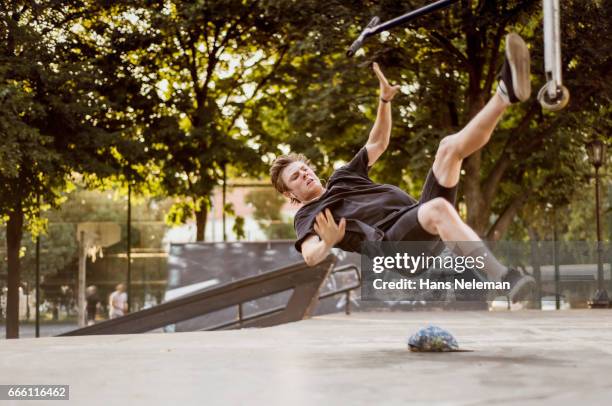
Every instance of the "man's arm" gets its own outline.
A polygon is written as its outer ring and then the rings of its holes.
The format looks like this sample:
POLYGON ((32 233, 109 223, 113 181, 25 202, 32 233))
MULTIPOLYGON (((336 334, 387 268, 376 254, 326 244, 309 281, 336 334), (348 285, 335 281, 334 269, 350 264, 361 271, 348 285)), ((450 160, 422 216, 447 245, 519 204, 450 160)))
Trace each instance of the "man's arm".
POLYGON ((314 227, 317 235, 312 235, 303 242, 301 248, 304 261, 310 266, 314 266, 323 261, 329 254, 332 247, 344 238, 346 221, 343 217, 337 225, 329 209, 326 209, 325 212, 320 212, 316 217, 316 221, 314 227))
POLYGON ((369 161, 368 166, 372 166, 387 148, 389 143, 392 125, 392 119, 390 102, 399 90, 399 85, 391 86, 388 82, 377 63, 373 63, 373 69, 379 80, 380 98, 377 113, 377 117, 369 136, 366 146, 369 161))
POLYGON ((313 234, 305 240, 302 244, 302 253, 305 263, 310 266, 314 266, 324 260, 329 254, 332 247, 328 246, 323 240, 320 240, 318 236, 313 234))

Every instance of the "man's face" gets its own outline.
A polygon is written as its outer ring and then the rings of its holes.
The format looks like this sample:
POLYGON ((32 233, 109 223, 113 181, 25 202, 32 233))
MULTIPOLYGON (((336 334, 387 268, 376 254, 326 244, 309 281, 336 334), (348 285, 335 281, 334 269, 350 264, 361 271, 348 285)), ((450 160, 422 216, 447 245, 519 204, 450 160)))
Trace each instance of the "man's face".
POLYGON ((324 189, 319 179, 311 168, 307 164, 297 161, 288 165, 282 172, 281 177, 289 192, 284 192, 285 197, 295 198, 301 202, 306 202, 320 196, 320 195, 324 193, 324 189))

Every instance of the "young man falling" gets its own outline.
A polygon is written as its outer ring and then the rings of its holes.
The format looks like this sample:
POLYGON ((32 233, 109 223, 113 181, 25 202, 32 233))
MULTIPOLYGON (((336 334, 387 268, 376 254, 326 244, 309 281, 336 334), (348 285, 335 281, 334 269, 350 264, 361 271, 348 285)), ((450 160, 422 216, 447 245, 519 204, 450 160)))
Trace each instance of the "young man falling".
MULTIPOLYGON (((428 241, 469 242, 480 246, 486 253, 486 248, 478 236, 460 217, 454 207, 462 162, 465 158, 485 145, 507 107, 513 103, 527 100, 530 95, 530 60, 527 46, 519 35, 512 33, 506 36, 505 60, 496 93, 476 116, 459 132, 442 139, 418 201, 393 185, 373 183, 368 176, 369 169, 388 147, 391 130, 391 101, 400 88, 389 84, 377 64, 372 65, 379 81, 380 98, 376 120, 366 143, 348 164, 335 171, 324 187, 304 156, 293 154, 277 157, 270 170, 271 180, 276 189, 285 196, 303 205, 296 214, 294 223, 297 235, 296 249, 301 252, 307 264, 313 266, 326 258, 333 246, 348 251, 359 252, 363 241, 428 241)), ((508 294, 514 300, 534 284, 534 278, 502 265, 489 253, 485 271, 489 280, 509 282, 512 287, 508 294)))

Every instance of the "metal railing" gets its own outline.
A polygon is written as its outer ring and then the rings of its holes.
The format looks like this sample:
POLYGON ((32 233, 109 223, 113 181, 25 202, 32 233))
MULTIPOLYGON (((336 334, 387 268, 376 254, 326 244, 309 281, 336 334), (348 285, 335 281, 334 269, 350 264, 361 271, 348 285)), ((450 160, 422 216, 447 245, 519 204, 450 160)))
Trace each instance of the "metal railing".
MULTIPOLYGON (((201 329, 199 331, 221 330, 226 329, 252 327, 249 322, 271 315, 284 311, 288 307, 285 305, 277 306, 248 316, 244 316, 243 306, 244 302, 242 302, 237 304, 237 319, 201 329)), ((348 264, 333 269, 329 275, 350 271, 353 271, 357 279, 357 283, 337 289, 333 291, 318 295, 318 300, 321 300, 341 294, 346 294, 345 312, 348 316, 350 313, 350 294, 352 290, 360 288, 361 284, 361 278, 359 270, 354 264, 348 264)))

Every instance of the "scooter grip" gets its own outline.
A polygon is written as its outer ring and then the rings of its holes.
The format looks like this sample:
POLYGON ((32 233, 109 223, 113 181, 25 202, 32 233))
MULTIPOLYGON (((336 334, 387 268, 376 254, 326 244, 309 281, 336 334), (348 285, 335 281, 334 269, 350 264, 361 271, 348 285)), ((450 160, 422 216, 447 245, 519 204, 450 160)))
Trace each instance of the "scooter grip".
POLYGON ((356 40, 355 40, 346 53, 347 57, 351 57, 360 49, 363 44, 363 40, 361 36, 356 40))
POLYGON ((374 16, 370 21, 366 27, 360 35, 357 40, 355 40, 346 53, 347 57, 352 57, 362 46, 365 39, 369 33, 368 33, 371 29, 379 24, 380 20, 379 16, 374 16))

